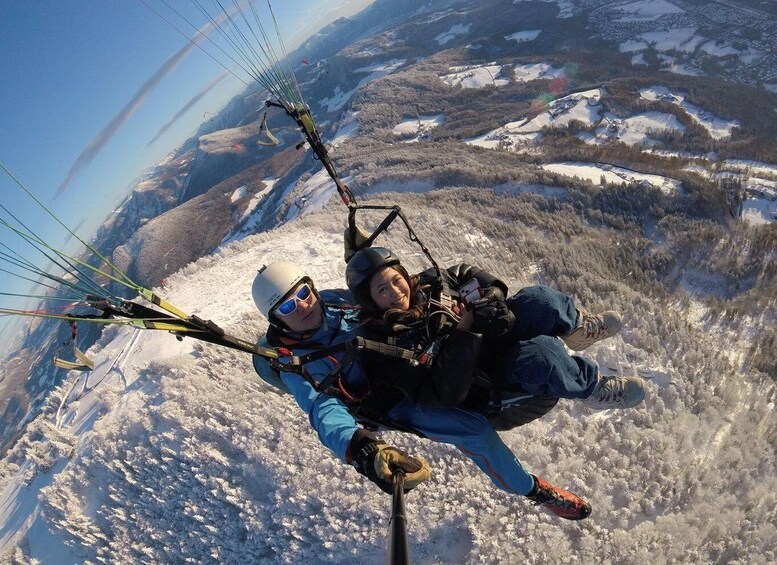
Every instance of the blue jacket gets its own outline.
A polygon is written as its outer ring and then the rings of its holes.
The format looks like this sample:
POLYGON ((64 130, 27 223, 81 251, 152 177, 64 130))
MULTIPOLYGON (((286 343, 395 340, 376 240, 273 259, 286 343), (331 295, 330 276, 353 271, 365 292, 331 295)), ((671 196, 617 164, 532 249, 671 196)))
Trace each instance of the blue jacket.
MULTIPOLYGON (((296 402, 308 415, 310 424, 317 433, 321 442, 343 460, 347 461, 346 453, 353 435, 359 428, 344 402, 338 398, 318 391, 302 377, 295 373, 274 371, 266 358, 254 355, 253 360, 255 369, 261 378, 273 386, 294 396, 296 402)), ((284 332, 270 331, 258 341, 264 347, 289 347, 297 355, 303 355, 325 347, 342 343, 355 337, 358 324, 359 309, 355 305, 349 290, 323 290, 318 293, 324 309, 323 323, 317 330, 307 335, 284 332)), ((323 380, 335 366, 335 362, 327 357, 306 364, 305 368, 317 383, 323 380)), ((355 390, 366 385, 366 380, 358 363, 351 363, 344 371, 342 378, 350 389, 355 390)), ((342 359, 342 352, 334 355, 337 360, 342 359)))

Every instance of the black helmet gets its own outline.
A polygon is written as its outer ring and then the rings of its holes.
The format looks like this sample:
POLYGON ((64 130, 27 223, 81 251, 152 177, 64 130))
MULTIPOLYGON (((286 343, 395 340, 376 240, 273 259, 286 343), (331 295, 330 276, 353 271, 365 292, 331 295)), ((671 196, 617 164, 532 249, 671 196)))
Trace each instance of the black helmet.
POLYGON ((357 290, 377 272, 383 268, 400 264, 400 259, 387 248, 379 247, 369 247, 356 252, 347 263, 346 274, 346 284, 353 294, 357 295, 357 290))

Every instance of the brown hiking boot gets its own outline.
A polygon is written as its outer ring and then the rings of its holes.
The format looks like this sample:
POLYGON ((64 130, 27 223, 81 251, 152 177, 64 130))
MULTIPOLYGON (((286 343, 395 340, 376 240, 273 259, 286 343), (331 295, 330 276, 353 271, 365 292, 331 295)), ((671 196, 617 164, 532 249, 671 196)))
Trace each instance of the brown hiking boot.
POLYGON ((587 517, 591 514, 591 506, 586 502, 577 496, 570 492, 551 484, 536 476, 532 475, 535 481, 533 489, 527 496, 535 505, 541 505, 555 514, 560 517, 569 520, 581 520, 587 517))
POLYGON ((597 314, 591 314, 582 309, 578 309, 577 326, 570 334, 560 337, 571 350, 580 351, 585 349, 597 342, 615 335, 622 329, 622 323, 620 315, 616 312, 612 311, 608 311, 597 314))
POLYGON ((646 394, 645 381, 639 377, 629 377, 599 376, 599 380, 591 395, 581 400, 590 408, 599 409, 622 408, 633 408, 642 402, 646 394))

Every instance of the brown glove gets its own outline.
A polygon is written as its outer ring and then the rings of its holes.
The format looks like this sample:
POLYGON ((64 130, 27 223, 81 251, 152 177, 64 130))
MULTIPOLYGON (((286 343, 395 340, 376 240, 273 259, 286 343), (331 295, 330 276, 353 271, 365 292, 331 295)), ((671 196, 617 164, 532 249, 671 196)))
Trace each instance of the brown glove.
POLYGON ((392 485, 392 476, 395 470, 400 470, 405 473, 404 488, 407 491, 412 489, 422 482, 430 478, 431 471, 428 462, 424 459, 420 457, 412 457, 407 455, 402 451, 386 444, 378 443, 378 451, 373 461, 374 469, 378 477, 389 485, 392 485))
POLYGON ((398 469, 405 473, 404 490, 408 491, 429 478, 431 473, 429 465, 423 458, 411 457, 400 450, 376 439, 374 435, 360 430, 355 433, 349 448, 349 462, 355 466, 358 471, 373 482, 386 493, 393 494, 392 473, 398 469))

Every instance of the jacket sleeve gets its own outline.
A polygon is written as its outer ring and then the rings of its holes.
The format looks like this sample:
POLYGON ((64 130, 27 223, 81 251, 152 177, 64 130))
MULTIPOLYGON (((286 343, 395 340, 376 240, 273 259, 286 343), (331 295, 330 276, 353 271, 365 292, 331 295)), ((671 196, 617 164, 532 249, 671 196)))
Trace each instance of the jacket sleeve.
POLYGON ((408 398, 420 406, 453 407, 462 404, 466 398, 478 368, 477 362, 482 339, 480 335, 462 330, 454 330, 444 343, 431 368, 412 365, 406 361, 373 353, 364 357, 364 368, 375 388, 380 390, 390 385, 398 389, 408 398))
MULTIPOLYGON (((347 406, 339 399, 318 391, 308 382, 298 374, 289 372, 279 372, 273 369, 267 359, 260 356, 254 355, 253 360, 255 370, 263 380, 286 393, 291 393, 299 407, 307 414, 311 427, 317 432, 321 443, 344 461, 352 438, 359 428, 355 420, 348 410, 347 406)), ((267 338, 263 336, 259 341, 260 345, 269 346, 267 338)), ((327 368, 319 367, 320 371, 327 371, 327 368)))
POLYGON ((328 448, 343 461, 347 462, 346 455, 350 442, 359 427, 343 402, 339 399, 321 392, 316 391, 313 386, 300 376, 294 373, 282 372, 280 376, 285 385, 293 395, 297 404, 307 414, 311 426, 317 433, 322 444, 328 448))

